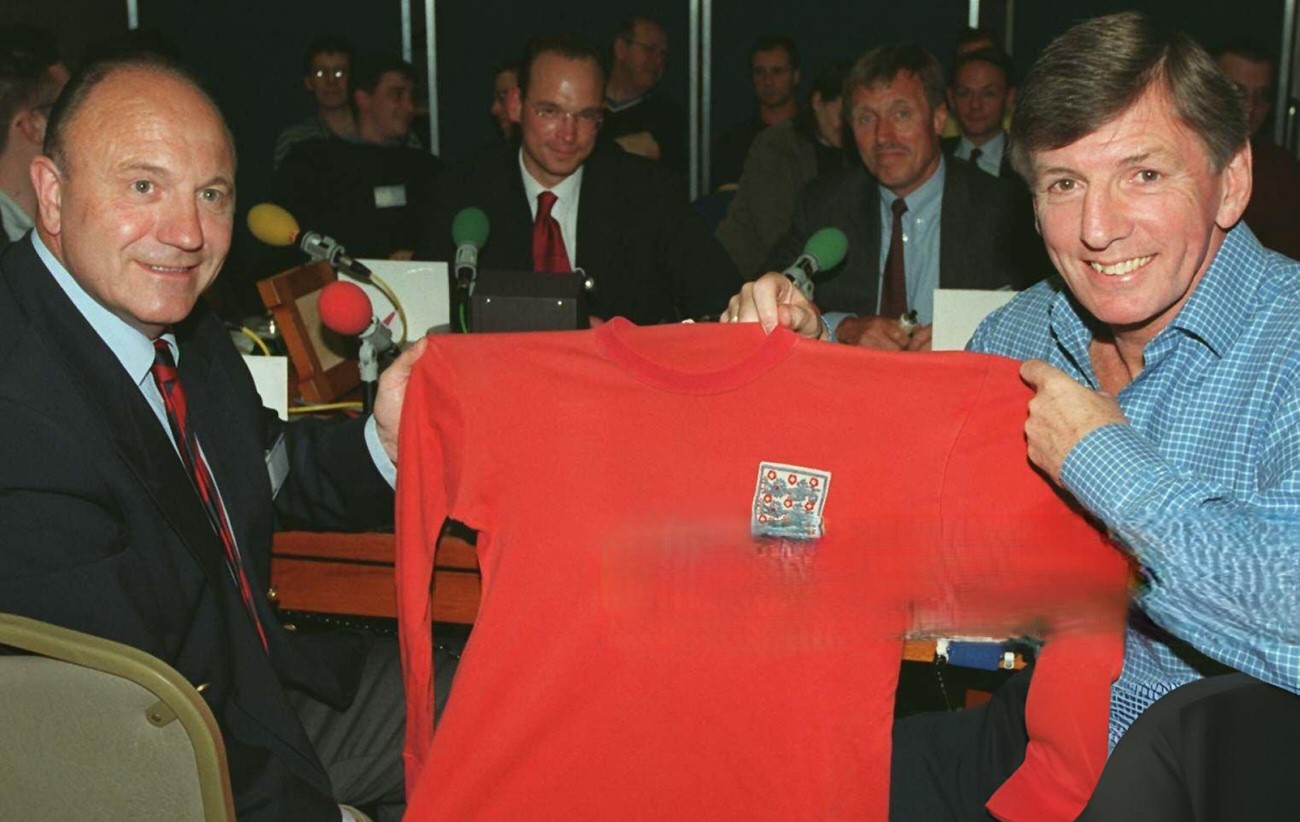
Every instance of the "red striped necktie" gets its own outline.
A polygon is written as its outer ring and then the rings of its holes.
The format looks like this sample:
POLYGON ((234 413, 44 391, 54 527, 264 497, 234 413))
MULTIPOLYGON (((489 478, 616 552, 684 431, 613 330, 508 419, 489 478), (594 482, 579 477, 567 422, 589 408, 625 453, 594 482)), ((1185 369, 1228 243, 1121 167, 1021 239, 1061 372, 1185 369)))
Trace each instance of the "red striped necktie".
POLYGON ((557 200, 556 195, 550 191, 543 191, 538 194, 538 207, 533 231, 532 248, 534 271, 542 272, 559 273, 571 271, 571 266, 565 247, 559 224, 552 215, 552 210, 557 200))
POLYGON ((170 347, 162 338, 154 341, 155 359, 151 372, 164 401, 167 418, 183 463, 202 502, 211 524, 223 544, 227 568, 240 593, 245 606, 253 621, 264 649, 269 649, 265 631, 255 609, 251 586, 248 580, 224 505, 193 431, 188 426, 186 397, 170 347))

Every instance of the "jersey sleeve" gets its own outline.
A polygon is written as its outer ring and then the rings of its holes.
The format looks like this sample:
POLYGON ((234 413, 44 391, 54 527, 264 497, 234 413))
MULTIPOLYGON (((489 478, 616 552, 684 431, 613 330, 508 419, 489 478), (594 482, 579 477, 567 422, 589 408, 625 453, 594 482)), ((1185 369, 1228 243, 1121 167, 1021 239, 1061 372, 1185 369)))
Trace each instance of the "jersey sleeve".
POLYGON ((460 477, 464 419, 443 352, 433 343, 414 368, 407 386, 400 429, 396 511, 396 594, 400 645, 407 706, 405 757, 406 786, 414 786, 432 742, 434 727, 434 678, 431 634, 432 616, 431 589, 436 548, 445 521, 452 511, 460 477))

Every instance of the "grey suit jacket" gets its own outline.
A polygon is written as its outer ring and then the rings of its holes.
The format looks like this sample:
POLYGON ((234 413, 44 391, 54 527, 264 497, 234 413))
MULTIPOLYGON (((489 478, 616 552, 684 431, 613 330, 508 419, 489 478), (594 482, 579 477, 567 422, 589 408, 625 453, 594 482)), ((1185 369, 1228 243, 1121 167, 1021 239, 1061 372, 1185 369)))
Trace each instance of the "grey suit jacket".
MULTIPOLYGON (((946 288, 995 289, 1006 287, 1024 288, 1052 272, 1041 239, 1035 233, 1030 204, 1007 183, 975 169, 965 162, 947 162, 940 217, 940 286, 946 288)), ((860 315, 875 314, 880 273, 881 229, 878 183, 862 165, 815 178, 806 188, 796 209, 792 225, 768 256, 767 269, 781 271, 797 257, 809 236, 823 227, 834 226, 844 231, 849 241, 847 257, 840 265, 816 277, 815 301, 822 311, 840 311, 860 315)))

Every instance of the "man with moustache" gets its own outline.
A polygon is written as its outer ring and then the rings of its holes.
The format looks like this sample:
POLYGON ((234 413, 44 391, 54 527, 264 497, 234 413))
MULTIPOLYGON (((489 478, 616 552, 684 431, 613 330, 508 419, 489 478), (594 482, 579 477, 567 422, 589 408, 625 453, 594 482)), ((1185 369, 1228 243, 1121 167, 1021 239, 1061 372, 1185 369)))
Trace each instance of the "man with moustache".
MULTIPOLYGON (((1082 22, 1050 44, 1024 83, 1012 127, 1013 161, 1030 184, 1043 238, 1059 275, 1029 290, 983 322, 968 348, 1025 360, 1020 375, 1035 392, 1025 426, 1028 458, 1105 527, 1140 569, 1121 670, 1111 689, 1109 760, 1081 820, 1102 822, 1295 818, 1293 787, 1300 756, 1300 430, 1300 264, 1265 249, 1241 218, 1252 193, 1250 132, 1242 98, 1200 45, 1135 11, 1082 22)), ((1051 795, 1036 795, 1005 781, 1026 756, 1025 697, 1031 683, 1024 674, 1007 683, 986 707, 950 714, 911 716, 895 725, 891 819, 986 819, 985 804, 1001 818, 1075 818, 1080 808, 1054 806, 1051 795)), ((817 309, 782 277, 770 273, 734 297, 724 318, 784 325, 805 336, 826 336, 817 309)))
POLYGON ((454 256, 450 227, 456 214, 466 207, 480 207, 489 217, 490 235, 479 255, 479 268, 551 272, 581 269, 595 282, 588 299, 589 312, 597 320, 620 315, 640 324, 688 319, 715 312, 739 283, 734 267, 703 221, 684 200, 670 175, 657 164, 597 141, 603 119, 602 96, 604 76, 598 53, 579 39, 562 35, 535 38, 530 44, 508 107, 520 130, 520 142, 482 152, 463 165, 449 169, 440 182, 438 210, 418 257, 446 261, 454 256))
POLYGON ((282 515, 326 530, 391 524, 397 429, 406 378, 422 346, 398 359, 382 378, 373 417, 347 421, 308 420, 285 426, 260 400, 222 322, 199 301, 220 270, 229 249, 235 212, 234 143, 215 105, 190 76, 160 58, 140 57, 94 63, 72 78, 50 114, 44 151, 30 166, 39 209, 35 231, 0 255, 0 524, 0 609, 130 644, 162 659, 200 689, 222 731, 237 814, 241 820, 349 820, 339 801, 376 806, 379 820, 398 819, 404 804, 400 750, 403 731, 402 688, 395 643, 359 634, 286 632, 266 599, 272 523, 282 515))
POLYGON ((843 229, 849 241, 845 261, 816 279, 815 301, 827 321, 830 335, 839 342, 889 350, 924 350, 930 348, 933 293, 937 287, 991 289, 1025 285, 1048 271, 1028 208, 1009 185, 966 164, 945 162, 939 138, 947 119, 942 72, 935 58, 916 44, 876 48, 859 58, 846 80, 843 107, 863 162, 815 179, 804 190, 790 229, 767 256, 767 270, 781 270, 797 257, 810 235, 826 226, 843 229))

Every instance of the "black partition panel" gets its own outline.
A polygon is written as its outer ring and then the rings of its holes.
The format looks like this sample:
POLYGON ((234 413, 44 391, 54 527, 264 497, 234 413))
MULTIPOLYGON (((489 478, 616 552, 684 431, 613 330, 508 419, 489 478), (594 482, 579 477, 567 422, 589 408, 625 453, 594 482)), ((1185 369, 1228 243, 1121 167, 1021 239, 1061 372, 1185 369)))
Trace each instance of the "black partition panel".
POLYGON ((969 12, 969 0, 914 0, 908 3, 858 2, 791 3, 784 0, 713 0, 712 123, 712 139, 749 116, 754 106, 747 54, 756 38, 769 34, 785 34, 794 38, 802 54, 803 80, 800 99, 805 99, 812 75, 822 63, 835 58, 853 59, 874 46, 914 40, 930 50, 946 67, 958 35, 965 26, 969 12))
POLYGON ((1235 0, 1231 3, 1219 2, 1202 4, 1171 0, 1073 0, 1065 4, 1021 1, 1016 3, 1014 45, 1017 63, 1027 69, 1051 40, 1079 21, 1106 14, 1129 10, 1142 11, 1194 37, 1211 50, 1241 40, 1256 42, 1275 53, 1280 48, 1285 0, 1235 0))
POLYGON ((107 36, 124 33, 128 24, 126 3, 113 0, 4 0, 0 4, 0 23, 23 23, 42 27, 56 32, 63 60, 70 66, 76 65, 87 46, 107 36))
POLYGON ((492 67, 502 60, 520 55, 528 38, 536 33, 569 33, 581 36, 608 54, 614 29, 622 20, 639 15, 650 16, 664 25, 669 41, 669 53, 660 92, 686 109, 689 103, 689 4, 683 0, 673 3, 635 3, 624 0, 573 0, 557 3, 522 3, 517 0, 476 0, 472 2, 444 2, 436 3, 440 143, 444 158, 453 161, 464 158, 493 137, 495 128, 488 113, 492 95, 492 67))

